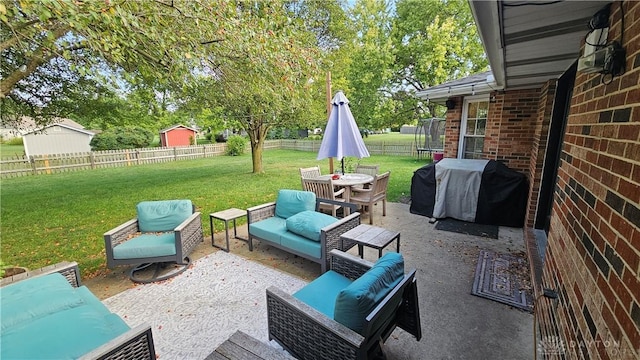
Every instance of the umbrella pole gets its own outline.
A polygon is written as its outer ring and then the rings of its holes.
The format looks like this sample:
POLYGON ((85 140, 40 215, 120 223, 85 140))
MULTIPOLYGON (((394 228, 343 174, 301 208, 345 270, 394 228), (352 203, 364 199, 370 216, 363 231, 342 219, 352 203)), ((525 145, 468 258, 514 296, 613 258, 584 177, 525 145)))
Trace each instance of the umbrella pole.
POLYGON ((344 161, 344 156, 341 161, 342 174, 344 175, 345 174, 344 161))
MULTIPOLYGON (((332 106, 331 102, 332 98, 331 83, 331 75, 330 71, 328 71, 326 77, 326 91, 327 113, 327 118, 329 118, 331 114, 332 106)), ((333 174, 334 172, 334 167, 333 158, 329 156, 329 173, 333 174)))

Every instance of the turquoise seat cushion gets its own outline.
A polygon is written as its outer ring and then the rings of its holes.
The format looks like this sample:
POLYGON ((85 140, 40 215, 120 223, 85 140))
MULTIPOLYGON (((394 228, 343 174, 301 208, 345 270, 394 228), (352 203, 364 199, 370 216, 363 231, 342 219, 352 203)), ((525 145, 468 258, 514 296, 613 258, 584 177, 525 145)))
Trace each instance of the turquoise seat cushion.
POLYGON ((85 303, 84 299, 77 295, 76 291, 62 275, 58 273, 32 278, 31 279, 20 281, 11 285, 3 287, 0 293, 0 307, 1 329, 2 332, 21 324, 33 321, 59 311, 81 306, 85 303))
POLYGON ((339 322, 357 332, 362 334, 366 317, 395 286, 401 281, 404 276, 404 261, 401 254, 397 253, 387 253, 376 262, 373 267, 340 292, 336 299, 334 314, 334 320, 339 322))
POLYGON ((312 241, 302 236, 295 234, 288 231, 281 235, 280 242, 281 246, 318 259, 321 257, 321 246, 320 242, 312 241))
POLYGON ((315 210, 316 200, 316 196, 314 192, 284 189, 283 189, 279 191, 276 202, 275 215, 281 218, 286 219, 300 212, 307 210, 315 210))
POLYGON ((113 251, 114 259, 128 259, 147 258, 176 255, 175 240, 175 235, 172 231, 168 233, 154 233, 142 234, 118 245, 114 247, 113 251))
POLYGON ((271 217, 249 225, 249 233, 254 236, 258 237, 277 244, 280 244, 280 239, 283 234, 287 233, 286 220, 282 218, 276 217, 271 217))
POLYGON ((332 319, 334 318, 334 314, 335 300, 340 291, 352 283, 351 280, 332 270, 326 272, 292 295, 293 296, 332 319))
POLYGON ((138 225, 140 232, 163 232, 172 231, 189 217, 193 212, 192 204, 190 200, 165 200, 163 201, 145 201, 138 203, 136 208, 137 212, 138 225))
POLYGON ((315 241, 320 241, 321 229, 331 224, 335 223, 338 219, 332 216, 319 212, 306 210, 298 213, 286 219, 286 226, 289 231, 315 241))
POLYGON ((107 308, 103 306, 103 310, 99 311, 92 305, 83 305, 78 307, 60 311, 2 332, 2 346, 0 352, 0 358, 5 359, 75 359, 125 333, 130 329, 118 316, 109 312, 107 308))

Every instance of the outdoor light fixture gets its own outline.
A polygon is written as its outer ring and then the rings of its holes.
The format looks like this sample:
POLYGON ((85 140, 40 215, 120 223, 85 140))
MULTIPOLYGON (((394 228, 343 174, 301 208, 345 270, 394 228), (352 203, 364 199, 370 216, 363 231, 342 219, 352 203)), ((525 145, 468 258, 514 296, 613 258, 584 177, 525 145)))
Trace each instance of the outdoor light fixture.
POLYGON ((455 100, 451 99, 447 99, 449 100, 446 100, 445 104, 448 110, 450 110, 454 109, 456 105, 455 100))

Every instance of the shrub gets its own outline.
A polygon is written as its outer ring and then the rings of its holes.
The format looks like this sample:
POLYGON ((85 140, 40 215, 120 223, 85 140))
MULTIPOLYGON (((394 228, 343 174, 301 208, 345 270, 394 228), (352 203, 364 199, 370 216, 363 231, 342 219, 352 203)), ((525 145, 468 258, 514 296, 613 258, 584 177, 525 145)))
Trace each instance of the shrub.
POLYGON ((13 137, 13 138, 3 141, 4 144, 11 145, 23 145, 23 138, 21 137, 13 137))
POLYGON ((245 151, 246 145, 249 141, 244 137, 236 135, 232 135, 227 140, 227 147, 226 154, 230 156, 237 156, 242 155, 245 151))
POLYGON ((149 130, 137 127, 128 127, 122 128, 108 129, 101 133, 94 136, 90 144, 93 151, 139 148, 149 147, 154 139, 154 134, 149 130))

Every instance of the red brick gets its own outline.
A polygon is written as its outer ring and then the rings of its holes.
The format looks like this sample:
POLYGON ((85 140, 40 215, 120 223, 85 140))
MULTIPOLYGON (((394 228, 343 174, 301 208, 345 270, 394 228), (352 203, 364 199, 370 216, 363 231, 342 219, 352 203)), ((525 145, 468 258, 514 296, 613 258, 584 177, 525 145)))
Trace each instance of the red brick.
POLYGON ((619 323, 620 323, 621 327, 629 339, 632 344, 640 344, 640 330, 635 325, 630 317, 626 311, 622 309, 622 307, 619 303, 614 312, 615 316, 619 323))
MULTIPOLYGON (((625 268, 623 275, 623 282, 628 288, 634 290, 633 295, 636 301, 640 303, 640 293, 637 292, 640 288, 640 279, 634 274, 635 270, 630 270, 629 268, 625 268)), ((623 302, 624 304, 628 304, 631 302, 623 302)))
POLYGON ((621 330, 614 316, 606 302, 601 306, 601 314, 604 321, 607 327, 613 338, 618 342, 621 338, 621 330))
POLYGON ((640 262, 640 256, 623 238, 619 238, 616 243, 614 248, 616 252, 631 269, 637 269, 640 262))

